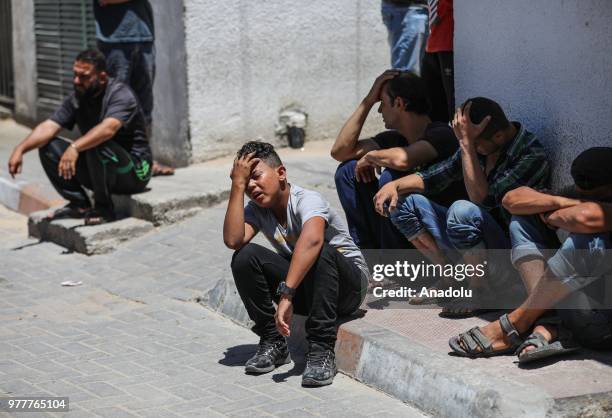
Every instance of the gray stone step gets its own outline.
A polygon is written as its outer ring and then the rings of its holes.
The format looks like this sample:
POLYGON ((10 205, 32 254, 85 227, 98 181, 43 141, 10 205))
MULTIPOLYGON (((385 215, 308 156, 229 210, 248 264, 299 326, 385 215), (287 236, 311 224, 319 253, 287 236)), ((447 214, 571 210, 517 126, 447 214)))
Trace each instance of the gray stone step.
POLYGON ((132 218, 126 218, 110 223, 94 226, 85 226, 82 219, 65 219, 49 221, 45 218, 49 212, 48 210, 31 213, 28 222, 28 229, 29 235, 38 238, 43 241, 50 241, 70 250, 89 255, 107 253, 113 251, 121 243, 141 236, 155 229, 152 223, 140 219, 132 218))

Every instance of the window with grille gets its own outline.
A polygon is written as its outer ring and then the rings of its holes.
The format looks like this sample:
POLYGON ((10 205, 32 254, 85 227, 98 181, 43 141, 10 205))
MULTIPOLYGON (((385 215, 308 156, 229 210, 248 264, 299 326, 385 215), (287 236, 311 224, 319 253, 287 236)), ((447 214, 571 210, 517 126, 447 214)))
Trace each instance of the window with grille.
POLYGON ((95 45, 95 25, 92 0, 34 0, 34 14, 36 49, 38 108, 38 118, 42 119, 50 115, 67 95, 73 91, 72 80, 72 68, 75 57, 82 50, 95 45))

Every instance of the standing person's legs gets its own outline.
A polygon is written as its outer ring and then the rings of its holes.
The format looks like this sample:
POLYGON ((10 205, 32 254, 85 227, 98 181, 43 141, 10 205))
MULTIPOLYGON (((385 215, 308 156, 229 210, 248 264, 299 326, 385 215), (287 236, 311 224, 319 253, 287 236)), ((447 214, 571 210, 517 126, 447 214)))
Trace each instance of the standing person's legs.
POLYGON ((430 118, 434 121, 448 122, 455 111, 449 113, 447 95, 444 87, 439 59, 437 53, 429 53, 425 52, 422 63, 421 76, 426 84, 428 99, 429 97, 432 107, 430 114, 430 118))
POLYGON ((397 68, 396 63, 400 62, 400 49, 396 47, 403 32, 403 25, 404 19, 410 6, 397 5, 383 0, 381 3, 381 14, 383 22, 387 28, 388 40, 391 56, 391 68, 397 68))
POLYGON ((446 51, 444 52, 438 52, 437 55, 439 63, 441 80, 444 90, 449 118, 453 117, 455 110, 455 100, 454 77, 454 56, 452 51, 446 51))
POLYGON ((155 75, 155 50, 153 42, 135 44, 132 60, 132 71, 130 83, 139 100, 145 116, 145 120, 149 131, 152 124, 152 113, 154 104, 153 95, 153 87, 155 75))
POLYGON ((111 43, 106 43, 98 41, 98 48, 104 55, 106 59, 107 71, 110 77, 114 78, 129 86, 132 77, 133 69, 133 65, 134 43, 115 44, 111 43))
POLYGON ((69 206, 76 210, 75 215, 79 210, 82 212, 91 207, 91 203, 83 187, 91 188, 91 183, 85 159, 77 159, 76 175, 69 180, 65 179, 59 175, 58 168, 59 162, 70 143, 66 140, 56 137, 44 146, 39 149, 39 156, 43 167, 47 176, 54 187, 61 196, 70 202, 69 206))
POLYGON ((428 12, 426 6, 410 6, 405 14, 401 24, 400 33, 399 37, 396 42, 392 47, 392 57, 395 59, 392 62, 392 68, 408 71, 420 76, 421 72, 422 62, 428 35, 428 12))
POLYGON ((358 182, 355 175, 356 160, 350 160, 340 164, 335 174, 335 183, 339 199, 346 216, 349 232, 356 245, 361 249, 373 249, 380 248, 380 241, 378 233, 379 215, 374 211, 373 198, 377 191, 377 185, 374 181, 367 183, 358 182))

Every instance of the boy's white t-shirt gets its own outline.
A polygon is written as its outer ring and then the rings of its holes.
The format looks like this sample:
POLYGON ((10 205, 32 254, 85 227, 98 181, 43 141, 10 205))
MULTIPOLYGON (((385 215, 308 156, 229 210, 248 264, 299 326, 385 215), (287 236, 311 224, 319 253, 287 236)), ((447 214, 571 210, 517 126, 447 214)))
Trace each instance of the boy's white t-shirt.
POLYGON ((299 236, 306 221, 316 216, 322 217, 326 222, 324 241, 336 249, 358 267, 368 279, 369 271, 363 255, 350 236, 345 221, 318 192, 305 189, 295 185, 290 185, 290 194, 287 209, 287 227, 285 228, 280 224, 270 209, 260 207, 251 200, 245 207, 245 221, 261 231, 279 254, 288 257, 292 255, 299 236))

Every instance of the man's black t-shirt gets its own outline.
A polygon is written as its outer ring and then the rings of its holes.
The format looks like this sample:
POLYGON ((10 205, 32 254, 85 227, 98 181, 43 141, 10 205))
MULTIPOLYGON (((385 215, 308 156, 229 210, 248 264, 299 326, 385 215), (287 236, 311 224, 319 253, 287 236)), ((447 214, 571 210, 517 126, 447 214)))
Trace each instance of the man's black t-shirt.
MULTIPOLYGON (((431 144, 438 154, 437 158, 427 164, 426 166, 440 162, 454 155, 460 145, 452 129, 447 123, 439 122, 432 122, 426 128, 423 137, 418 141, 425 141, 431 144)), ((457 200, 468 199, 468 197, 463 180, 455 182, 442 193, 429 196, 433 201, 443 206, 447 207, 457 200)), ((373 139, 381 149, 386 149, 398 147, 406 147, 410 145, 406 139, 396 131, 389 130, 377 134, 373 139)), ((406 173, 407 174, 423 169, 425 166, 419 166, 406 173)))
POLYGON ((92 99, 77 99, 75 92, 68 96, 62 104, 50 118, 65 129, 72 130, 76 123, 82 135, 86 133, 105 119, 111 117, 120 121, 122 126, 112 139, 127 150, 132 155, 141 159, 151 160, 152 156, 146 135, 144 115, 132 90, 124 84, 111 78, 106 87, 104 93, 92 99))

